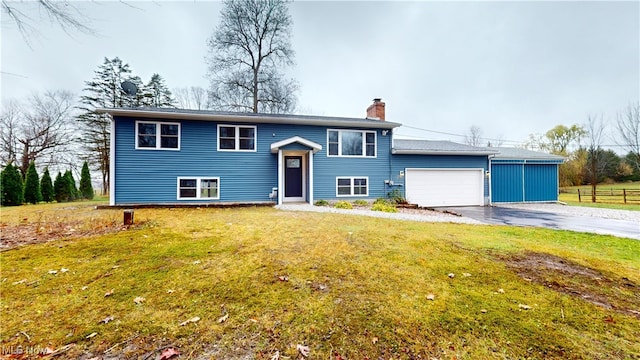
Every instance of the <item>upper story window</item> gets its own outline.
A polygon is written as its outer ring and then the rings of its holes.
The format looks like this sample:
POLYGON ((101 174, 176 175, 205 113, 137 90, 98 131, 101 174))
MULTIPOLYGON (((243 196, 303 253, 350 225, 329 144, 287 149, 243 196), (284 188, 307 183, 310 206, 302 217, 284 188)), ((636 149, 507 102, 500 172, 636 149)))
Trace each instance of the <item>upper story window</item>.
POLYGON ((257 131, 256 126, 244 126, 222 125, 218 125, 218 150, 223 151, 256 151, 256 135, 257 131))
POLYGON ((160 149, 179 150, 180 146, 180 124, 178 123, 157 122, 145 121, 136 121, 136 149, 160 149))
POLYGON ((376 131, 344 130, 328 130, 328 156, 355 157, 376 157, 376 131))

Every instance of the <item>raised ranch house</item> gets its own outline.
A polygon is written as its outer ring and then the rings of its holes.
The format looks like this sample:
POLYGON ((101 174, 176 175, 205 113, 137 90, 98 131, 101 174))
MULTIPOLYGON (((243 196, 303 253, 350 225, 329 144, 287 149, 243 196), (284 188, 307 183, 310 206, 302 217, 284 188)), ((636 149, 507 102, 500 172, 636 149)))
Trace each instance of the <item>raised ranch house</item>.
POLYGON ((167 204, 298 202, 313 203, 317 199, 334 200, 377 199, 395 191, 406 197, 409 202, 430 207, 447 206, 485 205, 495 202, 558 201, 558 166, 564 158, 513 149, 473 147, 446 141, 404 140, 393 138, 393 130, 402 124, 385 121, 385 103, 375 98, 365 118, 347 118, 316 116, 237 113, 156 108, 132 108, 98 109, 112 116, 110 205, 167 204))

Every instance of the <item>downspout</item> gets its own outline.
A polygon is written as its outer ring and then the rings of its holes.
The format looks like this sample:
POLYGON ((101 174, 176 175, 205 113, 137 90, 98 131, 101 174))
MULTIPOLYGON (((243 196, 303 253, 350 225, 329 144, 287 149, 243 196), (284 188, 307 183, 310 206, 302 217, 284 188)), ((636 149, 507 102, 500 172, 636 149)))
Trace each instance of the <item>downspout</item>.
MULTIPOLYGON (((395 129, 391 129, 390 132, 389 150, 388 171, 388 178, 391 182, 393 179, 393 169, 392 165, 393 149, 393 142, 394 140, 393 133, 395 129)), ((388 183, 385 183, 384 188, 385 186, 385 199, 387 196, 387 190, 391 191, 391 185, 388 185, 388 183)))
POLYGON ((115 154, 115 138, 116 134, 115 117, 111 115, 111 119, 110 130, 111 131, 110 138, 110 146, 109 153, 110 151, 109 170, 109 202, 110 206, 115 206, 115 184, 116 180, 115 171, 115 161, 116 163, 115 154))
POLYGON ((488 160, 489 164, 488 169, 488 177, 489 201, 488 205, 493 207, 492 200, 492 160, 495 156, 495 154, 491 154, 493 155, 488 155, 488 160))

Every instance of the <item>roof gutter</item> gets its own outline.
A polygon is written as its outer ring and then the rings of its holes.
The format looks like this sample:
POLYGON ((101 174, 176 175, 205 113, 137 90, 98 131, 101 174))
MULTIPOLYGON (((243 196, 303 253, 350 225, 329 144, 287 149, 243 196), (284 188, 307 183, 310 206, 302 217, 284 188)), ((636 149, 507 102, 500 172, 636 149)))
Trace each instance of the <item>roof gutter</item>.
POLYGON ((231 114, 198 113, 184 112, 172 112, 148 110, 121 109, 105 108, 97 108, 95 112, 109 114, 113 116, 122 116, 143 118, 166 119, 177 119, 207 121, 219 121, 253 123, 295 124, 302 125, 333 126, 368 127, 368 128, 391 129, 401 126, 401 124, 387 121, 368 121, 364 119, 334 118, 327 117, 307 118, 296 117, 295 115, 284 117, 273 116, 266 114, 257 115, 231 114))
POLYGON ((494 155, 498 152, 480 151, 447 151, 445 150, 441 151, 435 150, 401 149, 392 149, 392 154, 405 155, 460 155, 481 156, 494 155))

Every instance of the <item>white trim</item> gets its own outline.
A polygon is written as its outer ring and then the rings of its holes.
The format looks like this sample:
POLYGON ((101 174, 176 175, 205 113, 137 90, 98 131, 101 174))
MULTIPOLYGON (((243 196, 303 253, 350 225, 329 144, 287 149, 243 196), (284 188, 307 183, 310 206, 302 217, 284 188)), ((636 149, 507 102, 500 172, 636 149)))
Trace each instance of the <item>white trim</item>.
POLYGON ((181 176, 177 177, 177 181, 176 183, 177 187, 177 191, 176 195, 178 200, 220 200, 220 177, 209 177, 181 176), (196 180, 196 197, 180 197, 180 180, 196 180), (202 180, 215 180, 217 183, 217 197, 201 197, 200 194, 202 188, 201 183, 202 180))
POLYGON ((175 111, 163 110, 164 111, 118 108, 98 108, 95 112, 102 113, 107 113, 113 116, 120 116, 142 118, 165 119, 175 119, 205 121, 218 121, 248 123, 296 124, 303 125, 328 126, 339 126, 364 127, 380 129, 391 129, 401 126, 401 124, 388 121, 371 120, 356 118, 348 118, 317 116, 282 115, 235 113, 218 113, 210 111, 183 110, 179 111, 175 111))
POLYGON ((258 143, 257 145, 258 137, 257 125, 244 125, 222 124, 217 124, 217 137, 216 135, 217 143, 217 151, 226 152, 257 152, 258 143), (220 149, 220 127, 226 127, 235 128, 235 133, 234 137, 235 141, 235 149, 220 149), (240 128, 249 128, 253 129, 254 136, 253 141, 254 149, 240 149, 240 128))
POLYGON ((359 158, 367 158, 372 159, 377 158, 378 141, 377 138, 377 131, 368 130, 352 129, 327 129, 326 133, 327 149, 327 157, 359 158), (342 132, 358 132, 362 134, 362 147, 363 155, 342 155, 342 132), (333 131, 338 132, 338 155, 331 155, 330 150, 329 133, 333 131), (366 154, 367 150, 366 145, 367 145, 366 138, 367 133, 374 133, 374 156, 367 156, 366 154))
POLYGON ((322 145, 309 140, 303 138, 299 136, 295 136, 290 138, 279 141, 271 144, 271 153, 277 153, 280 148, 294 143, 299 143, 312 149, 313 153, 317 152, 322 150, 322 145))
POLYGON ((112 116, 110 127, 110 148, 109 171, 109 204, 113 207, 115 204, 115 160, 116 162, 115 155, 115 135, 116 131, 115 120, 112 116))
POLYGON ((368 197, 369 195, 369 185, 370 185, 368 176, 338 176, 337 175, 335 185, 336 183, 336 197, 368 197), (349 195, 339 194, 338 187, 338 180, 340 179, 349 179, 350 181, 350 193, 349 195), (354 194, 354 190, 355 186, 354 181, 356 179, 365 179, 366 181, 366 194, 354 194))
POLYGON ((135 150, 152 150, 175 151, 179 151, 181 144, 181 123, 177 122, 148 121, 142 120, 135 120, 135 150), (148 124, 152 124, 156 125, 156 147, 140 147, 138 141, 138 135, 139 137, 138 128, 139 130, 138 123, 148 124), (161 137, 162 139, 161 130, 161 125, 178 125, 178 134, 177 138, 178 142, 177 144, 177 148, 173 148, 161 147, 161 137))

